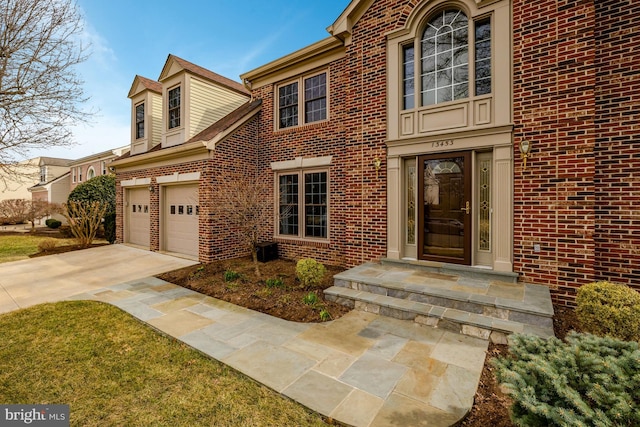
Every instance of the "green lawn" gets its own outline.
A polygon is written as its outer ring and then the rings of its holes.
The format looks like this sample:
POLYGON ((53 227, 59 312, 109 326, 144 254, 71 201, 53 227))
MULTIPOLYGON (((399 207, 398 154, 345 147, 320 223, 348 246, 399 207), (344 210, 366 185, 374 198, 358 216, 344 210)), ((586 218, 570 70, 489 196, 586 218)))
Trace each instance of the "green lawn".
POLYGON ((277 426, 325 426, 321 417, 224 365, 207 357, 176 340, 160 334, 112 305, 90 301, 72 301, 37 306, 0 316, 0 403, 69 404, 71 425, 78 426, 277 426))
POLYGON ((14 261, 28 258, 29 255, 39 252, 38 245, 45 240, 56 240, 59 245, 73 244, 76 242, 72 239, 61 239, 43 236, 34 236, 27 233, 19 235, 4 235, 0 232, 0 263, 14 261))

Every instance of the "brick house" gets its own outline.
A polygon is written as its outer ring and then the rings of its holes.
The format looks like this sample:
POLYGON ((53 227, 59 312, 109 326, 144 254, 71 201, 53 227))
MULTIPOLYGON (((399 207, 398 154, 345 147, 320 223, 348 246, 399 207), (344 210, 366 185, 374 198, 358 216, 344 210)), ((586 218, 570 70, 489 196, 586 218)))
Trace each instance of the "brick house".
POLYGON ((80 158, 73 161, 69 164, 70 168, 70 192, 80 184, 94 177, 111 173, 109 168, 112 161, 125 153, 130 149, 129 145, 126 146, 104 151, 80 158))
MULTIPOLYGON (((228 134, 226 147, 247 147, 247 165, 256 162, 258 172, 267 172, 273 183, 273 211, 264 238, 278 242, 281 255, 290 259, 309 255, 328 263, 350 266, 381 258, 435 261, 517 274, 521 282, 549 285, 556 303, 571 304, 579 285, 603 279, 640 286, 640 217, 635 206, 640 199, 640 143, 637 137, 640 124, 640 80, 637 73, 640 5, 629 0, 540 1, 508 0, 353 0, 328 29, 329 37, 240 76, 258 106, 243 99, 251 118, 228 134)), ((232 154, 217 160, 208 140, 208 161, 186 162, 186 155, 166 169, 141 174, 134 157, 118 160, 119 204, 126 188, 155 188, 151 202, 151 250, 164 249, 158 238, 157 189, 170 188, 169 176, 199 182, 200 215, 205 213, 208 190, 227 163, 240 160, 232 154), (201 168, 200 176, 188 175, 201 168)), ((203 261, 235 255, 214 231, 216 219, 200 216, 199 257, 203 261)), ((162 139, 168 131, 171 75, 164 66, 161 88, 133 91, 159 95, 162 102, 162 139)), ((168 153, 194 145, 194 131, 178 138, 168 153)), ((121 217, 118 238, 128 241, 121 217)), ((154 146, 145 156, 164 151, 154 146)))
POLYGON ((214 188, 220 180, 255 172, 255 144, 257 136, 257 116, 261 102, 250 100, 250 93, 240 84, 175 56, 170 54, 157 81, 136 75, 129 94, 132 104, 132 136, 131 151, 113 162, 116 172, 117 240, 156 251, 163 251, 204 261, 241 255, 241 246, 234 235, 214 221, 212 203, 214 188))

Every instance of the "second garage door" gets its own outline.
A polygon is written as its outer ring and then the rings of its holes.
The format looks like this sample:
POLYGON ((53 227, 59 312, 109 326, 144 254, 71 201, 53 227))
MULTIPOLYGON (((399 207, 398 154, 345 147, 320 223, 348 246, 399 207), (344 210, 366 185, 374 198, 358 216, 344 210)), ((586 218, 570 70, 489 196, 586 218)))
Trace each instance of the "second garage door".
POLYGON ((164 233, 164 250, 196 257, 198 257, 198 221, 199 216, 198 187, 197 185, 183 185, 169 186, 165 187, 164 207, 163 211, 165 228, 164 233))

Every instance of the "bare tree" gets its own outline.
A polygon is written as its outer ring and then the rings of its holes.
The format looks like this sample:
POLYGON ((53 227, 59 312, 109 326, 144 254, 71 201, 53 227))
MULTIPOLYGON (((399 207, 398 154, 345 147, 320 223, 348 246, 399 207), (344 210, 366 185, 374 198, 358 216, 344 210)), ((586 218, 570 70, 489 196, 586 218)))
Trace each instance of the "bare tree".
POLYGON ((83 28, 83 19, 74 0, 3 0, 0 4, 0 177, 20 174, 14 159, 26 157, 29 150, 73 144, 69 125, 87 121, 91 115, 79 107, 87 100, 82 86, 83 82, 76 74, 74 67, 88 58, 80 39, 83 28))
POLYGON ((36 200, 31 200, 28 204, 27 216, 25 219, 31 223, 31 231, 33 232, 35 229, 35 221, 40 220, 49 216, 55 213, 61 212, 61 208, 58 204, 50 203, 46 201, 36 200))
POLYGON ((107 204, 96 201, 94 202, 77 202, 70 199, 64 206, 63 215, 66 219, 73 235, 77 240, 79 245, 84 248, 89 247, 95 238, 100 227, 107 208, 107 204))
POLYGON ((255 273, 259 279, 261 275, 257 255, 257 248, 270 206, 268 194, 270 180, 260 177, 256 178, 248 173, 239 177, 229 178, 218 185, 214 192, 216 203, 214 203, 214 212, 219 220, 224 222, 230 230, 235 230, 244 247, 251 253, 254 264, 255 273))
POLYGON ((30 202, 28 199, 7 199, 0 202, 0 218, 3 223, 15 224, 19 224, 23 223, 27 220, 30 202))
POLYGON ((31 230, 35 230, 35 221, 49 216, 60 211, 60 206, 46 201, 23 199, 8 199, 0 202, 0 221, 7 223, 23 223, 27 221, 31 222, 31 230))

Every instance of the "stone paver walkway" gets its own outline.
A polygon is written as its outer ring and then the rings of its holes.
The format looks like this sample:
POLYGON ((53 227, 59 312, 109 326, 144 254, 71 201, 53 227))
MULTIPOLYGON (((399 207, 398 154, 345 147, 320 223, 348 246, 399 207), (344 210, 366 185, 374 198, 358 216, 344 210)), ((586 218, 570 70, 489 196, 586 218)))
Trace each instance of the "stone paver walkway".
POLYGON ((484 362, 488 341, 355 310, 332 322, 317 324, 303 324, 286 321, 230 304, 151 277, 97 289, 93 288, 74 296, 73 299, 91 299, 111 303, 167 334, 177 338, 208 355, 227 364, 275 390, 324 415, 354 426, 448 426, 459 420, 471 407, 484 362))

